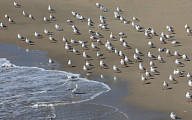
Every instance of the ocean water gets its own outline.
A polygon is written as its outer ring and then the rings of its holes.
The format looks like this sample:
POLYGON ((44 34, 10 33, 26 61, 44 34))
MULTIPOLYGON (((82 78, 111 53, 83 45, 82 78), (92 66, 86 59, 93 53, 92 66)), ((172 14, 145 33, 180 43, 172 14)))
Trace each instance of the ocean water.
POLYGON ((110 90, 110 88, 106 84, 99 82, 88 80, 84 78, 81 78, 79 74, 67 73, 69 72, 54 70, 46 70, 42 68, 35 67, 31 67, 17 66, 13 64, 5 58, 0 58, 0 102, 1 100, 0 107, 0 119, 28 119, 54 118, 56 117, 54 113, 54 106, 59 105, 78 103, 92 99, 101 94, 110 90), (77 84, 78 86, 77 90, 73 91, 77 84), (68 77, 72 76, 73 78, 68 77))
POLYGON ((103 104, 89 103, 84 102, 93 99, 103 93, 111 90, 111 88, 105 83, 101 81, 97 82, 96 80, 89 80, 85 78, 81 75, 67 72, 63 71, 53 70, 49 70, 53 68, 56 69, 60 66, 55 60, 55 64, 48 64, 48 59, 45 51, 24 49, 12 44, 7 44, 0 42, 0 119, 19 120, 48 120, 52 119, 61 120, 97 120, 106 119, 115 120, 119 118, 122 120, 129 120, 126 114, 122 113, 121 111, 114 107, 103 104), (72 92, 73 91, 77 83, 78 89, 72 92), (68 77, 72 75, 72 78, 68 77))

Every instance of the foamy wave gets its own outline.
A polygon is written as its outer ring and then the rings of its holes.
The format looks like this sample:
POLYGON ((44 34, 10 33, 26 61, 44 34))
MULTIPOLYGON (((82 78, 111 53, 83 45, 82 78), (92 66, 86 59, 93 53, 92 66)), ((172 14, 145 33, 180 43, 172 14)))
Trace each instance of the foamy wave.
MULTIPOLYGON (((0 58, 0 68, 1 72, 0 79, 0 101, 3 101, 1 106, 0 117, 1 119, 6 118, 20 118, 23 113, 23 108, 26 108, 26 114, 28 113, 29 115, 38 112, 36 113, 40 114, 39 110, 44 111, 49 110, 55 108, 52 106, 59 105, 77 103, 87 101, 93 99, 97 96, 101 94, 110 90, 109 86, 103 83, 95 81, 84 79, 86 78, 80 78, 80 74, 76 74, 70 73, 64 71, 52 70, 46 70, 42 68, 34 67, 17 66, 13 64, 5 58, 0 58), (74 88, 77 83, 79 87, 75 93, 70 92, 74 88)), ((54 118, 54 112, 49 113, 48 117, 54 118)))

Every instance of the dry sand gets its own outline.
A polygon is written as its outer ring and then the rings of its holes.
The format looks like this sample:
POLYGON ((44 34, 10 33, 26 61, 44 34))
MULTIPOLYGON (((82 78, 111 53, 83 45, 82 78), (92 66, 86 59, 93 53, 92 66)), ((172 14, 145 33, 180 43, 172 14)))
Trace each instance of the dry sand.
MULTIPOLYGON (((163 86, 162 85, 163 81, 169 82, 168 75, 173 74, 173 70, 177 68, 174 62, 175 57, 166 57, 165 52, 158 52, 158 47, 170 49, 172 54, 176 49, 181 55, 186 53, 191 60, 192 58, 190 52, 191 49, 190 44, 192 43, 190 35, 188 37, 183 25, 187 24, 191 27, 191 18, 192 4, 190 0, 183 1, 177 0, 131 0, 107 0, 103 1, 97 0, 68 0, 64 1, 56 0, 36 0, 28 1, 21 0, 15 1, 21 4, 21 8, 14 8, 13 4, 13 0, 8 1, 1 1, 0 9, 1 7, 0 21, 6 25, 8 29, 6 30, 0 30, 0 34, 1 36, 0 41, 16 44, 22 47, 30 49, 39 49, 48 51, 48 56, 52 58, 61 64, 61 70, 77 73, 84 73, 81 67, 85 64, 83 56, 71 52, 67 54, 62 41, 62 36, 65 36, 69 42, 71 38, 77 40, 87 41, 88 49, 86 52, 91 58, 89 59, 90 63, 94 65, 90 71, 95 74, 99 74, 114 75, 123 78, 131 84, 130 92, 122 101, 150 109, 167 112, 174 112, 179 116, 186 120, 190 120, 192 111, 191 107, 191 103, 187 103, 185 95, 187 91, 191 92, 188 85, 188 79, 186 78, 186 74, 192 71, 191 65, 191 61, 184 62, 184 67, 179 67, 184 73, 183 77, 174 77, 178 82, 178 84, 169 85, 173 89, 166 90, 162 90, 163 86), (138 67, 138 63, 129 64, 127 68, 121 68, 120 61, 120 57, 113 53, 108 53, 103 45, 98 47, 100 48, 99 52, 103 53, 103 61, 110 67, 107 69, 101 70, 96 55, 97 51, 93 51, 90 45, 91 43, 90 36, 88 32, 89 29, 100 32, 104 37, 100 38, 104 44, 109 37, 111 31, 118 40, 110 42, 119 50, 120 50, 132 60, 135 52, 135 48, 138 48, 145 56, 140 56, 142 59, 142 63, 145 68, 149 70, 149 59, 146 54, 150 51, 156 56, 160 54, 166 62, 160 64, 157 60, 153 60, 160 74, 149 80, 150 84, 142 85, 140 76, 145 73, 141 73, 138 67), (114 18, 113 13, 118 5, 124 11, 120 15, 131 22, 133 16, 137 17, 140 21, 136 23, 145 28, 154 28, 158 35, 150 39, 145 39, 144 32, 138 32, 129 24, 124 24, 114 18), (173 27, 175 31, 171 36, 174 36, 173 40, 180 42, 179 46, 175 47, 167 40, 167 44, 161 45, 159 39, 161 32, 168 33, 164 25, 169 25, 173 27), (93 28, 89 28, 86 22, 81 22, 71 15, 71 11, 78 12, 86 18, 90 18, 95 23, 93 28), (44 16, 49 17, 49 13, 46 6, 50 5, 56 12, 52 14, 56 17, 56 21, 52 21, 46 24, 42 21, 44 16), (118 33, 122 31, 126 36, 125 40, 132 49, 124 50, 119 41, 118 33), (103 31, 98 28, 99 20, 99 15, 103 15, 106 19, 107 26, 109 27, 109 31, 103 31), (80 30, 81 35, 74 35, 71 26, 64 22, 68 19, 74 21, 74 25, 80 30), (34 45, 27 45, 24 41, 20 41, 16 38, 18 33, 28 38, 34 42, 34 45), (53 44, 43 32, 45 28, 53 32, 53 37, 58 41, 53 44), (100 3, 110 11, 107 12, 103 12, 95 6, 96 1, 100 3), (23 10, 34 16, 36 20, 32 21, 21 14, 23 10), (15 22, 15 24, 9 24, 7 20, 4 18, 4 14, 8 14, 15 22), (63 27, 64 31, 56 31, 54 27, 56 23, 63 27), (43 35, 43 39, 35 39, 34 34, 35 31, 43 35), (112 66, 115 65, 123 72, 119 73, 114 73, 112 66), (147 41, 152 41, 157 48, 149 48, 147 41), (73 68, 67 68, 67 62, 70 58, 72 61, 73 68)), ((74 47, 82 53, 83 51, 80 45, 78 44, 74 47)))

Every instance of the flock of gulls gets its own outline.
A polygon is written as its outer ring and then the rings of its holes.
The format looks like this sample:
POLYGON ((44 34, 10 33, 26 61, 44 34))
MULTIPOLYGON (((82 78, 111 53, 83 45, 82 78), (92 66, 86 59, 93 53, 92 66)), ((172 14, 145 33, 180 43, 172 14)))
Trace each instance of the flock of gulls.
MULTIPOLYGON (((91 71, 90 66, 94 66, 88 60, 92 57, 87 54, 86 50, 90 50, 89 46, 91 47, 92 51, 96 51, 96 56, 99 61, 100 70, 105 69, 111 69, 105 62, 104 58, 104 54, 110 53, 115 56, 116 55, 120 57, 120 62, 121 68, 125 68, 128 67, 129 63, 139 63, 138 68, 142 74, 141 77, 141 81, 142 85, 148 84, 148 80, 153 77, 153 78, 161 72, 157 70, 157 67, 154 62, 156 59, 160 63, 166 63, 163 58, 159 55, 155 55, 152 53, 156 47, 152 41, 147 42, 148 45, 151 51, 146 54, 149 60, 149 69, 147 70, 142 64, 143 59, 141 58, 146 55, 140 51, 139 48, 135 48, 135 52, 132 56, 128 56, 123 52, 133 48, 129 46, 126 40, 125 41, 126 36, 124 32, 120 32, 116 35, 112 33, 107 25, 106 17, 100 15, 99 18, 100 22, 96 27, 94 22, 89 18, 84 17, 80 14, 74 11, 71 11, 72 16, 73 16, 78 20, 83 22, 87 22, 88 28, 89 28, 88 32, 90 36, 89 38, 89 42, 81 41, 82 40, 77 41, 73 39, 69 41, 63 36, 64 49, 66 50, 66 54, 72 52, 78 55, 82 55, 85 61, 85 65, 81 66, 87 75, 91 71), (104 37, 101 33, 105 31, 110 31, 110 35, 106 41, 99 39, 104 37), (122 50, 116 48, 113 44, 118 38, 121 45, 122 50), (82 49, 82 53, 74 47, 80 45, 82 49), (106 53, 101 53, 100 48, 105 47, 106 53), (92 28, 97 27, 101 31, 93 31, 92 28), (91 42, 88 46, 87 44, 91 42)), ((172 44, 174 48, 179 46, 180 42, 172 40, 174 31, 174 28, 168 25, 165 26, 167 31, 167 35, 163 32, 159 34, 156 33, 154 28, 145 28, 137 24, 141 21, 137 18, 133 16, 132 21, 125 20, 122 15, 123 11, 118 6, 115 12, 114 10, 114 18, 121 22, 123 24, 131 24, 134 30, 138 32, 144 32, 144 38, 150 40, 154 37, 159 37, 159 44, 163 45, 164 44, 172 44)), ((173 74, 170 74, 168 78, 169 82, 164 80, 162 84, 164 90, 168 90, 171 83, 172 84, 177 84, 178 82, 174 77, 179 77, 183 76, 183 72, 179 68, 185 66, 184 62, 191 61, 186 54, 181 55, 178 51, 171 52, 169 49, 163 48, 158 48, 157 51, 166 53, 166 57, 175 57, 175 64, 176 68, 173 70, 173 74)), ((48 4, 48 12, 50 13, 49 17, 43 17, 42 19, 46 25, 53 20, 57 20, 53 13, 57 12, 48 4)), ((70 20, 66 20, 67 24, 71 25, 72 30, 74 33, 74 35, 81 35, 80 30, 75 26, 74 21, 70 20)), ((34 44, 34 42, 28 38, 18 33, 18 38, 20 41, 24 41, 29 45, 34 44)), ((56 42, 55 38, 52 36, 52 32, 47 29, 44 29, 44 33, 48 38, 51 42, 56 42)), ((96 7, 103 12, 107 12, 109 10, 99 3, 96 3, 96 7)), ((22 13, 24 17, 28 17, 31 21, 36 20, 36 18, 29 14, 24 11, 22 13)), ((188 84, 192 90, 192 76, 190 72, 185 76, 189 79, 188 84)), ((16 24, 14 20, 5 13, 5 19, 7 19, 10 24, 16 24)), ((112 68, 115 74, 123 72, 116 66, 118 65, 113 65, 112 68)), ((190 27, 187 24, 184 27, 188 36, 192 35, 190 27)), ((34 32, 35 39, 40 39, 44 36, 38 32, 34 32)), ((191 102, 192 96, 188 91, 186 94, 187 102, 191 102)), ((63 29, 59 24, 55 24, 54 28, 58 31, 63 31, 63 29)), ((0 28, 3 30, 7 30, 8 26, 0 22, 0 28)), ((179 118, 171 111, 170 117, 174 120, 179 118)), ((20 4, 14 2, 14 7, 18 8, 22 8, 20 4)), ((68 67, 72 69, 72 60, 68 60, 68 67)), ((49 57, 49 64, 53 64, 55 62, 49 57)), ((79 85, 76 85, 72 92, 77 91, 79 85)), ((68 77, 71 78, 71 76, 68 77)))

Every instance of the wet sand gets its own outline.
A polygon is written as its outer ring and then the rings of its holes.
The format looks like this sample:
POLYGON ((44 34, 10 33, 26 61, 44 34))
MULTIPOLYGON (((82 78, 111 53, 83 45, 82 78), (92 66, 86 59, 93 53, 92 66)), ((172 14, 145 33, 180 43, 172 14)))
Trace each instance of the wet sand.
POLYGON ((95 74, 114 75, 124 79, 130 83, 130 89, 127 94, 127 96, 122 99, 122 101, 145 108, 169 113, 173 112, 184 119, 191 119, 191 103, 187 103, 185 95, 188 90, 189 92, 188 79, 185 77, 187 73, 192 71, 192 68, 190 67, 191 61, 184 62, 184 67, 180 67, 178 68, 184 72, 183 77, 173 77, 179 82, 176 84, 170 85, 171 89, 167 90, 163 90, 162 82, 165 81, 169 82, 168 76, 173 73, 173 69, 177 69, 174 62, 175 58, 174 56, 166 57, 165 52, 158 52, 158 47, 170 49, 172 54, 176 50, 181 54, 187 54, 191 59, 190 50, 191 37, 187 35, 183 25, 187 24, 190 26, 191 15, 190 17, 192 3, 188 0, 187 1, 171 0, 170 1, 146 0, 141 1, 137 0, 132 1, 118 0, 109 1, 83 0, 77 0, 79 1, 72 0, 63 2, 58 0, 53 1, 41 0, 40 2, 36 0, 32 1, 18 1, 22 8, 13 8, 13 0, 10 1, 2 1, 1 4, 2 13, 0 17, 0 21, 7 25, 8 30, 1 30, 0 32, 1 36, 0 41, 16 44, 22 47, 30 49, 38 49, 45 50, 48 52, 47 56, 52 58, 62 65, 59 69, 76 73, 84 73, 82 67, 85 63, 82 54, 83 51, 80 45, 76 44, 75 48, 80 51, 81 55, 77 55, 71 52, 67 53, 62 42, 62 37, 65 36, 70 41, 71 38, 77 40, 87 41, 88 49, 84 51, 92 57, 88 60, 94 65, 90 71, 91 73, 95 74), (99 52, 103 53, 103 61, 110 67, 107 69, 101 70, 96 55, 96 51, 93 51, 90 45, 92 43, 89 39, 90 36, 88 32, 91 28, 94 32, 98 31, 103 35, 102 42, 105 43, 112 31, 115 36, 117 41, 111 41, 115 48, 123 51, 133 62, 133 55, 135 52, 134 48, 138 48, 145 56, 140 56, 142 59, 142 65, 149 71, 149 58, 146 56, 149 51, 156 56, 160 54, 165 61, 165 63, 160 63, 156 60, 153 60, 160 74, 149 80, 150 84, 142 85, 140 77, 145 73, 141 73, 138 67, 138 63, 129 64, 127 68, 121 68, 120 62, 120 57, 113 53, 106 52, 104 45, 98 46, 100 48, 99 52), (114 18, 113 13, 118 5, 122 9, 123 13, 119 14, 131 22, 133 16, 137 17, 140 21, 135 23, 145 28, 154 28, 158 36, 152 37, 152 39, 145 39, 144 32, 138 32, 129 24, 124 24, 114 18), (172 33, 173 38, 165 44, 161 45, 159 39, 161 32, 168 33, 164 25, 171 25, 174 29, 174 34, 172 33), (78 20, 71 15, 71 11, 76 11, 86 18, 90 17, 95 24, 92 28, 87 27, 87 22, 82 22, 78 20), (42 21, 44 16, 48 17, 50 13, 48 12, 47 7, 49 3, 56 12, 52 14, 56 17, 56 21, 52 21, 46 24, 42 21), (132 49, 124 50, 119 40, 118 32, 123 31, 127 37, 124 38, 132 49), (99 15, 103 15, 106 19, 107 26, 109 27, 109 31, 100 30, 97 26, 99 23, 99 15), (68 19, 71 19, 76 27, 80 30, 81 35, 74 35, 71 26, 64 22, 68 19), (17 39, 17 34, 19 33, 28 38, 34 42, 34 45, 28 45, 24 42, 17 39), (53 44, 43 32, 45 28, 53 32, 53 37, 58 41, 53 44), (110 11, 107 12, 101 12, 95 5, 96 1, 100 3, 110 11), (36 20, 32 21, 22 15, 23 10, 34 16, 36 20), (15 22, 17 24, 9 24, 5 18, 4 20, 4 14, 8 14, 15 22), (63 27, 64 31, 57 31, 53 28, 56 23, 63 27), (43 35, 43 39, 35 39, 34 34, 35 31, 43 35), (115 64, 122 72, 120 73, 114 73, 112 67, 115 64), (72 60, 73 68, 67 68, 67 62, 70 58, 72 60), (152 41, 157 48, 150 48, 147 44, 148 41, 152 41), (175 48, 170 42, 175 40, 181 43, 175 48))

